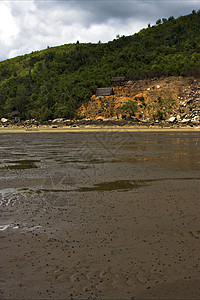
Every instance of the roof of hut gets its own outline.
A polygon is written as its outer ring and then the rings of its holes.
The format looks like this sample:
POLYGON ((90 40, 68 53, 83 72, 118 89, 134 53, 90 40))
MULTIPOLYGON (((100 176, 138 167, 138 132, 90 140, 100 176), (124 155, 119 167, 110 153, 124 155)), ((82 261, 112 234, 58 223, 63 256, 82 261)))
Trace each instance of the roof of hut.
POLYGON ((112 82, 116 82, 125 81, 125 77, 121 76, 119 77, 112 77, 112 82))
POLYGON ((107 96, 114 95, 114 93, 113 88, 97 88, 96 92, 96 96, 107 96))

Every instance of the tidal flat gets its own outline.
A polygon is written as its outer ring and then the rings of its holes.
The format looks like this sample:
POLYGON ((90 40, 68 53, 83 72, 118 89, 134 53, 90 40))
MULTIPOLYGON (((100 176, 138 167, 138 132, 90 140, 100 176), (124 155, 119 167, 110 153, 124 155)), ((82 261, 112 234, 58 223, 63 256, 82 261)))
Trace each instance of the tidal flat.
POLYGON ((0 133, 0 207, 1 211, 0 226, 0 299, 200 299, 200 293, 200 153, 200 131, 132 132, 125 129, 119 132, 110 130, 86 132, 26 133, 0 133))

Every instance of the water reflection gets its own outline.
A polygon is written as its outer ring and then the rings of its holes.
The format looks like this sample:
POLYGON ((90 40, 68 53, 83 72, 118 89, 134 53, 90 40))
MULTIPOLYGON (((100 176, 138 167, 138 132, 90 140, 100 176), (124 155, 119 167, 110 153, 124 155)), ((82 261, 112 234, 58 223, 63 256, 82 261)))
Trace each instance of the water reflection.
POLYGON ((57 168, 58 165, 67 168, 71 167, 83 168, 92 167, 98 169, 98 165, 115 164, 149 164, 158 167, 171 169, 190 170, 200 170, 200 138, 199 133, 191 132, 171 133, 135 132, 131 133, 123 132, 118 133, 114 132, 111 133, 107 132, 103 134, 98 133, 61 133, 25 134, 1 134, 0 163, 0 167, 1 171, 34 169, 41 168, 52 165, 52 168, 57 168), (20 161, 19 156, 24 158, 20 161))

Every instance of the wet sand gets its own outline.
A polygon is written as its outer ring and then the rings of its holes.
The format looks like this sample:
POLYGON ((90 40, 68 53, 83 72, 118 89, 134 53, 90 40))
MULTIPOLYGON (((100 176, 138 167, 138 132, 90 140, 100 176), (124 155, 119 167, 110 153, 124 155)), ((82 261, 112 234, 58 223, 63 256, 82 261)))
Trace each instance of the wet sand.
POLYGON ((125 130, 121 132, 85 132, 18 134, 0 133, 0 199, 1 209, 0 232, 0 293, 2 299, 150 299, 200 299, 200 227, 199 212, 200 190, 200 139, 199 132, 132 132, 125 130))
POLYGON ((196 132, 200 131, 200 127, 199 125, 189 126, 191 125, 183 126, 175 126, 177 125, 169 126, 163 126, 163 127, 155 125, 153 126, 147 126, 143 125, 141 126, 137 125, 113 126, 108 126, 104 125, 100 126, 84 125, 74 127, 70 126, 59 126, 55 128, 51 126, 26 127, 24 126, 16 127, 18 126, 8 127, 0 127, 0 133, 45 133, 68 132, 92 132, 94 133, 98 131, 103 132, 122 132, 126 131, 133 132, 153 132, 157 131, 166 132, 172 132, 170 131, 178 132, 187 131, 191 132, 192 131, 196 132))

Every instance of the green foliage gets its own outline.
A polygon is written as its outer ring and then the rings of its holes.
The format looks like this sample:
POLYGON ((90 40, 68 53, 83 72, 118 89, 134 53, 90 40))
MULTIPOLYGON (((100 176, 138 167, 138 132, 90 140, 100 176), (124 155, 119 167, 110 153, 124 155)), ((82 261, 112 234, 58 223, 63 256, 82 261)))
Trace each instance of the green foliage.
MULTIPOLYGON (((42 51, 37 51, 27 55, 0 62, 0 116, 10 116, 14 111, 18 111, 22 118, 33 118, 44 120, 51 118, 63 117, 70 118, 76 117, 76 111, 82 103, 86 103, 95 92, 97 87, 106 87, 111 85, 111 78, 114 76, 124 76, 129 80, 149 78, 157 76, 184 75, 189 75, 200 76, 200 12, 193 11, 190 15, 180 17, 176 20, 172 16, 167 19, 164 18, 157 21, 157 26, 149 26, 138 33, 127 37, 123 36, 117 38, 111 42, 106 43, 88 44, 75 43, 56 47, 48 48, 42 51)), ((145 101, 139 98, 139 99, 145 107, 145 101)))
POLYGON ((158 19, 156 22, 157 26, 158 25, 162 23, 161 19, 158 19))
POLYGON ((163 120, 165 120, 166 116, 166 113, 162 111, 158 110, 153 116, 154 119, 163 120))
POLYGON ((130 117, 135 115, 135 111, 136 113, 138 108, 137 106, 137 102, 132 101, 128 101, 128 102, 121 107, 121 108, 124 112, 128 112, 130 116, 130 117))
POLYGON ((134 100, 138 101, 138 99, 141 103, 142 101, 142 104, 145 108, 147 105, 145 102, 145 100, 143 96, 141 97, 135 97, 134 100))

